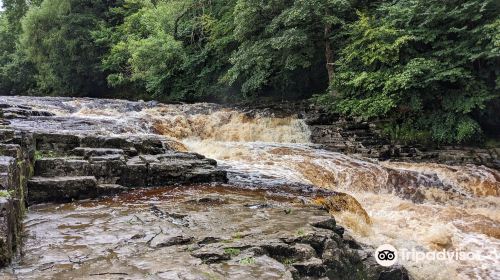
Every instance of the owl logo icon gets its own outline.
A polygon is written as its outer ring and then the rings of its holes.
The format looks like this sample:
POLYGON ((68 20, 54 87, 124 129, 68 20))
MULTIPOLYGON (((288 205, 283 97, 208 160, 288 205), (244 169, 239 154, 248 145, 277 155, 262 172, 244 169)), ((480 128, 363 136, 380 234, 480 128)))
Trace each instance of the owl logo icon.
POLYGON ((397 261, 397 252, 396 248, 389 244, 383 244, 376 249, 374 256, 378 264, 379 264, 386 267, 394 265, 397 261))

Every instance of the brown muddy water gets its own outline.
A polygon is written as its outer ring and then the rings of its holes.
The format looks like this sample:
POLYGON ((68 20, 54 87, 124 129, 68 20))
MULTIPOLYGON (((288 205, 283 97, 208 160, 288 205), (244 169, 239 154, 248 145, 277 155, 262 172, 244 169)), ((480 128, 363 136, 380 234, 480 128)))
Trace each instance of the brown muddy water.
POLYGON ((154 250, 146 243, 153 234, 170 230, 189 233, 197 239, 207 234, 227 240, 231 235, 254 234, 252 230, 274 234, 283 231, 307 230, 308 219, 325 213, 312 206, 294 203, 298 194, 280 191, 284 196, 268 195, 283 185, 313 185, 324 189, 348 193, 356 199, 363 211, 346 210, 333 213, 337 220, 359 241, 375 247, 387 243, 397 248, 425 252, 473 252, 482 258, 463 260, 400 260, 415 279, 500 279, 500 172, 483 166, 454 166, 425 163, 377 162, 322 150, 309 142, 310 131, 302 120, 294 118, 279 118, 224 109, 212 104, 170 105, 112 100, 57 98, 1 97, 5 103, 30 106, 54 113, 56 117, 36 117, 14 120, 12 125, 22 128, 40 128, 62 132, 107 134, 160 134, 179 141, 179 149, 194 151, 217 160, 221 168, 228 170, 229 185, 224 187, 146 190, 138 191, 105 200, 57 205, 41 205, 31 208, 25 221, 26 237, 22 258, 1 274, 24 279, 86 277, 91 274, 112 273, 96 276, 113 277, 141 275, 169 279, 195 279, 200 275, 226 278, 232 275, 243 280, 248 275, 263 279, 283 279, 285 271, 282 264, 267 260, 256 260, 259 265, 241 266, 238 260, 218 265, 204 265, 191 257, 187 246, 154 250), (216 207, 192 204, 186 201, 213 195, 227 202, 216 207), (160 218, 151 211, 152 203, 164 212, 188 215, 180 221, 168 217, 160 218), (276 207, 253 209, 244 205, 269 203, 276 207), (283 208, 295 208, 294 215, 283 215, 283 208), (266 191, 247 191, 257 187, 266 191))

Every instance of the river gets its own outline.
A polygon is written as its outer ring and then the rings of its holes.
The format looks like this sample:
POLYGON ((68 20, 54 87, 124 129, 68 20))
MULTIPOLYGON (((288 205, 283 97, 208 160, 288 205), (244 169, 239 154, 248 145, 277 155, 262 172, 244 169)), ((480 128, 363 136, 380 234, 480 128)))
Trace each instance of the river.
MULTIPOLYGON (((476 165, 455 166, 427 163, 378 162, 324 150, 309 142, 310 132, 304 121, 294 117, 277 118, 257 113, 249 114, 207 103, 168 105, 151 102, 137 102, 80 98, 1 97, 3 102, 20 106, 28 106, 55 114, 54 117, 36 117, 12 120, 12 126, 26 128, 101 134, 160 134, 178 141, 180 150, 196 152, 217 160, 220 167, 228 171, 229 185, 244 190, 255 188, 271 189, 278 186, 299 184, 310 185, 349 194, 358 202, 343 210, 331 212, 342 226, 358 241, 376 247, 382 244, 391 244, 400 250, 405 249, 421 252, 472 252, 481 258, 434 260, 400 260, 415 279, 500 279, 500 171, 476 165)), ((20 274, 42 269, 63 258, 68 262, 66 250, 77 251, 74 238, 84 238, 85 242, 94 242, 91 250, 81 244, 81 256, 110 249, 94 238, 120 241, 118 229, 109 234, 82 237, 82 232, 107 232, 111 218, 122 220, 133 219, 130 207, 144 207, 153 201, 162 201, 165 195, 137 191, 115 199, 92 202, 80 202, 63 205, 42 205, 31 208, 26 219, 27 240, 23 260, 11 267, 20 274), (82 226, 67 227, 73 221, 82 226), (50 228, 55 234, 47 234, 50 228), (46 256, 39 250, 47 250, 46 256)), ((221 193, 221 189, 206 187, 201 192, 221 193)), ((74 266, 78 259, 70 259, 67 266, 74 266)), ((229 197, 245 195, 235 191, 229 197)), ((191 189, 181 196, 191 196, 191 189)), ((112 256, 101 261, 111 261, 112 256)))

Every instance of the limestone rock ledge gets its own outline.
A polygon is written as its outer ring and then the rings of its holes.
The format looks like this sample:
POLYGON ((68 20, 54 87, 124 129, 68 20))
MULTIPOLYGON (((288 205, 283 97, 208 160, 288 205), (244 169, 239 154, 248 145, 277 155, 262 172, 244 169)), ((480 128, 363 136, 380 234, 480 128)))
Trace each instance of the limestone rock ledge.
POLYGON ((180 152, 176 150, 178 143, 157 135, 95 136, 89 133, 84 134, 67 132, 63 134, 34 127, 27 129, 13 128, 7 120, 2 119, 3 115, 0 109, 0 267, 7 266, 15 256, 21 243, 22 221, 27 205, 48 202, 69 202, 76 199, 85 199, 108 195, 112 195, 130 188, 206 182, 223 182, 227 180, 226 172, 217 168, 216 161, 194 153, 180 152))
POLYGON ((0 267, 7 265, 15 255, 21 243, 22 219, 25 212, 25 208, 27 189, 27 182, 33 173, 33 168, 34 148, 32 134, 11 130, 0 125, 0 267))
POLYGON ((66 202, 76 199, 94 198, 99 196, 113 194, 128 188, 162 186, 170 184, 203 183, 210 182, 226 182, 226 171, 218 169, 216 161, 195 153, 179 152, 170 146, 170 141, 160 136, 153 135, 133 136, 97 136, 58 134, 38 132, 33 135, 36 145, 36 159, 34 167, 34 176, 28 183, 28 204, 47 202, 66 202))

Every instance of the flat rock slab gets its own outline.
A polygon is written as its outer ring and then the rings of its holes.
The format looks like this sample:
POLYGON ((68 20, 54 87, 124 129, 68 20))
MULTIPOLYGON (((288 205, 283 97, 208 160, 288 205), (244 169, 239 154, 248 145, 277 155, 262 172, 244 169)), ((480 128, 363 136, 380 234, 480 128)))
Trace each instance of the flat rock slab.
POLYGON ((118 184, 100 184, 97 186, 98 190, 98 195, 101 196, 110 195, 114 195, 122 192, 127 190, 128 189, 118 184))
POLYGON ((124 150, 122 149, 106 148, 95 148, 81 147, 77 147, 71 151, 71 154, 78 156, 81 156, 87 158, 93 156, 115 155, 117 154, 120 155, 124 155, 124 150))
POLYGON ((185 186, 180 188, 163 188, 134 190, 110 199, 94 201, 77 201, 63 205, 46 204, 33 206, 25 224, 28 232, 25 253, 26 258, 12 271, 0 272, 0 280, 10 276, 20 279, 56 279, 92 278, 94 273, 118 272, 124 273, 124 279, 143 279, 146 272, 154 279, 263 279, 270 280, 297 279, 322 280, 327 278, 340 280, 363 279, 408 279, 405 270, 396 267, 384 268, 371 263, 366 264, 367 254, 374 249, 352 248, 351 243, 331 229, 325 229, 313 225, 326 220, 327 227, 332 228, 334 221, 326 210, 312 205, 304 205, 278 195, 274 196, 266 191, 254 191, 215 187, 185 186), (250 208, 245 205, 258 205, 266 203, 270 207, 250 208), (176 217, 187 222, 180 224, 176 217), (212 203, 221 200, 225 203, 212 203))

